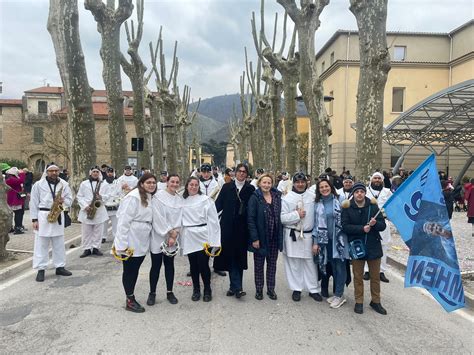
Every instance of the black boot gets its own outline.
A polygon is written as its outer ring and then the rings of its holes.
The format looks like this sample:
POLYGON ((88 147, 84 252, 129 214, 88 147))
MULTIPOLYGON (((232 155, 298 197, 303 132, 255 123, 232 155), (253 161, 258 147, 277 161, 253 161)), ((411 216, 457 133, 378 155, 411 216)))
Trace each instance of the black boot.
POLYGON ((380 275, 380 281, 387 283, 389 283, 389 279, 387 278, 383 272, 381 272, 380 275))
POLYGON ((194 291, 193 289, 192 298, 191 296, 192 301, 199 301, 201 297, 201 293, 199 289, 195 289, 194 291))
POLYGON ((157 293, 152 293, 150 292, 148 296, 147 303, 146 301, 147 305, 152 306, 155 304, 156 294, 157 293))
POLYGON ((211 289, 205 289, 204 292, 203 301, 206 302, 210 302, 212 299, 212 293, 211 289))
POLYGON ((141 313, 145 312, 145 308, 143 307, 136 301, 134 296, 133 295, 131 296, 127 296, 126 305, 126 310, 129 311, 137 313, 141 313))
POLYGON ((56 275, 65 276, 71 276, 72 274, 71 272, 67 270, 63 267, 59 267, 57 268, 56 269, 56 275))
POLYGON ((92 253, 90 249, 85 249, 87 250, 84 250, 82 254, 81 253, 80 258, 84 258, 91 255, 92 253))
POLYGON ((39 282, 43 282, 45 278, 45 270, 38 270, 37 276, 36 277, 36 281, 39 282))
POLYGON ((175 296, 172 291, 168 292, 167 293, 167 300, 172 304, 176 304, 178 303, 178 299, 175 296))

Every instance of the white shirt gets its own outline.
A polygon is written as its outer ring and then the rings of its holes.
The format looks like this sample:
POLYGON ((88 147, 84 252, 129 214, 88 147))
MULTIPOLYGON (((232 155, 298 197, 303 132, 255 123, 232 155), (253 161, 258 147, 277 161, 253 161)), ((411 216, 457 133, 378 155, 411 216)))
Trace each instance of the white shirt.
POLYGON ((170 194, 167 190, 161 190, 156 192, 152 199, 153 217, 153 229, 150 247, 150 251, 154 254, 158 254, 162 252, 160 248, 162 243, 166 238, 169 232, 173 229, 179 230, 181 226, 182 210, 182 197, 176 193, 175 195, 170 194))
POLYGON ((167 182, 161 182, 161 181, 157 183, 157 190, 166 190, 167 186, 167 182))
POLYGON ((38 228, 37 235, 41 237, 52 237, 64 235, 64 213, 61 213, 61 226, 57 221, 54 223, 48 223, 47 218, 49 211, 40 211, 40 208, 45 208, 50 209, 53 204, 53 197, 49 185, 53 190, 57 196, 62 187, 61 196, 64 198, 63 207, 70 207, 73 200, 72 192, 68 183, 64 180, 59 178, 59 181, 54 191, 54 185, 48 183, 49 182, 44 177, 33 185, 30 197, 30 215, 31 219, 38 219, 38 228))
MULTIPOLYGON (((136 187, 138 183, 138 178, 136 177, 133 174, 129 176, 125 175, 120 176, 117 180, 117 182, 122 189, 125 187, 123 186, 128 186, 129 191, 130 190, 136 187)), ((127 194, 126 193, 124 190, 123 195, 127 194)))
POLYGON ((91 203, 93 199, 93 193, 95 190, 98 183, 97 181, 91 181, 88 179, 81 183, 78 191, 77 198, 78 203, 81 209, 79 213, 78 220, 82 223, 92 225, 101 224, 109 219, 106 209, 102 202, 101 205, 97 210, 94 219, 87 219, 87 213, 85 210, 91 203))
MULTIPOLYGON (((387 188, 383 187, 382 190, 379 191, 372 188, 371 189, 370 184, 367 188, 366 196, 370 199, 372 198, 376 198, 379 209, 383 208, 385 202, 389 199, 392 194, 391 190, 387 188)), ((390 227, 388 224, 384 231, 380 232, 379 232, 382 239, 382 244, 386 244, 391 241, 391 234, 390 227)), ((388 222, 388 220, 385 221, 388 222)))
MULTIPOLYGON (((102 182, 100 188, 100 193, 103 202, 106 207, 117 207, 119 206, 122 194, 121 186, 116 182, 118 181, 114 179, 111 184, 104 180, 102 182)), ((116 215, 117 210, 107 210, 108 215, 116 215)))
POLYGON ((289 179, 285 180, 281 180, 278 185, 276 189, 283 193, 284 195, 288 193, 291 188, 290 189, 291 185, 292 185, 290 180, 289 179))
POLYGON ((307 190, 302 194, 298 194, 293 191, 288 192, 282 199, 281 221, 283 225, 283 252, 289 257, 309 259, 313 257, 312 252, 312 232, 314 224, 314 217, 315 195, 307 190), (297 210, 297 208, 302 206, 306 212, 305 218, 301 219, 297 210), (290 235, 291 229, 295 229, 294 234, 295 232, 296 241, 294 241, 290 235), (303 239, 300 239, 300 231, 303 229, 303 239))
POLYGON ((200 191, 207 196, 212 196, 215 190, 216 191, 219 187, 219 185, 217 181, 214 177, 211 177, 209 180, 203 181, 200 179, 200 191))
POLYGON ((123 251, 129 248, 133 248, 134 252, 133 256, 144 256, 149 252, 151 238, 153 213, 151 201, 151 195, 147 194, 148 205, 143 207, 138 189, 134 189, 121 201, 119 209, 117 213, 117 231, 114 240, 114 245, 117 251, 123 251))
POLYGON ((204 242, 213 247, 221 247, 221 232, 217 212, 214 201, 204 195, 194 195, 183 199, 182 212, 181 244, 184 255, 198 251, 203 249, 204 242), (199 225, 206 224, 202 226, 199 225))

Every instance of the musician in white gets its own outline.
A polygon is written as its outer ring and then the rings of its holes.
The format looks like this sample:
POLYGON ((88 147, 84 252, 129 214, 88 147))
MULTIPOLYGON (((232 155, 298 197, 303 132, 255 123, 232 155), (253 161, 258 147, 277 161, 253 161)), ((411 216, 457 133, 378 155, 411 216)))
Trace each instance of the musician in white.
POLYGON ((215 204, 213 200, 200 192, 199 181, 196 177, 191 177, 186 181, 185 190, 183 194, 182 219, 181 239, 183 254, 188 256, 191 269, 191 275, 193 283, 193 293, 191 299, 197 302, 201 297, 199 276, 201 276, 204 287, 203 301, 208 302, 212 300, 211 281, 211 275, 209 265, 209 257, 202 248, 206 242, 210 247, 221 247, 221 238, 219 221, 215 204))
POLYGON ((147 302, 150 306, 155 304, 156 290, 162 264, 164 264, 166 285, 167 287, 167 299, 172 304, 179 303, 173 292, 174 275, 175 271, 174 264, 174 256, 168 256, 163 253, 162 248, 163 242, 168 250, 173 251, 176 249, 176 241, 178 237, 181 225, 182 209, 182 197, 176 192, 180 185, 180 177, 176 174, 172 174, 168 176, 167 190, 158 190, 152 199, 153 217, 153 229, 150 250, 152 265, 150 271, 150 291, 147 302))
MULTIPOLYGON (((384 178, 383 174, 379 172, 375 172, 371 177, 369 186, 367 188, 367 193, 366 195, 369 199, 376 198, 379 209, 382 209, 386 201, 391 197, 392 193, 390 189, 384 187, 384 178)), ((383 231, 379 233, 382 238, 381 244, 382 244, 383 255, 381 259, 380 274, 380 281, 388 283, 390 280, 386 277, 385 272, 387 269, 387 255, 389 243, 391 242, 391 235, 390 226, 387 222, 387 228, 383 231)), ((364 271, 364 280, 369 280, 370 278, 368 269, 368 265, 366 263, 364 271)))
POLYGON ((89 178, 81 183, 77 195, 77 199, 80 209, 78 219, 81 223, 82 235, 82 247, 84 251, 80 256, 82 258, 92 255, 102 256, 103 254, 100 250, 101 240, 103 232, 103 225, 108 219, 107 211, 103 203, 100 193, 100 186, 102 178, 101 172, 98 166, 96 166, 90 169, 89 178), (95 208, 95 214, 92 212, 95 208))
POLYGON ((151 200, 153 195, 156 191, 156 180, 155 176, 149 173, 144 173, 138 183, 137 188, 128 193, 121 202, 117 214, 118 222, 116 235, 114 241, 114 246, 118 255, 126 255, 126 250, 133 250, 133 256, 128 259, 123 261, 123 272, 122 281, 126 296, 126 310, 138 313, 146 311, 136 300, 134 294, 135 287, 138 277, 140 267, 150 249, 153 212, 151 200))
POLYGON ((167 186, 168 175, 167 171, 161 171, 160 176, 160 180, 157 185, 157 190, 166 190, 167 186))
POLYGON ((117 216, 116 216, 122 194, 122 190, 120 186, 115 178, 115 173, 113 167, 106 167, 106 178, 102 182, 100 188, 100 195, 107 211, 108 219, 103 225, 102 243, 105 243, 107 240, 109 221, 110 220, 112 227, 112 242, 115 237, 117 229, 117 216))
POLYGON ((124 167, 124 173, 117 180, 118 184, 122 189, 122 193, 124 197, 129 191, 130 191, 137 186, 138 181, 137 177, 133 175, 132 167, 128 165, 124 167))
POLYGON ((203 164, 200 169, 201 173, 200 182, 200 188, 201 192, 207 196, 211 196, 215 195, 215 194, 219 188, 219 186, 218 182, 213 176, 211 172, 211 166, 208 164, 203 164))
POLYGON ((310 297, 319 302, 322 301, 321 291, 318 279, 318 275, 316 266, 313 261, 312 246, 312 232, 314 224, 314 207, 315 195, 307 190, 307 181, 304 173, 296 173, 293 178, 293 189, 285 195, 282 199, 281 221, 283 225, 283 250, 286 274, 289 287, 293 291, 292 298, 295 301, 300 301, 301 297, 301 293, 304 289, 309 292, 310 297))
POLYGON ((343 187, 337 190, 336 191, 339 196, 339 199, 341 203, 345 200, 348 200, 351 194, 352 188, 354 184, 353 177, 349 175, 344 177, 343 182, 343 187))
POLYGON ((56 275, 68 276, 73 274, 64 268, 66 260, 64 242, 64 227, 65 219, 62 211, 57 221, 50 223, 47 218, 49 214, 55 198, 58 198, 63 207, 70 207, 73 200, 72 192, 68 184, 65 180, 59 178, 59 167, 51 163, 46 169, 45 176, 32 186, 30 204, 30 214, 32 221, 35 239, 34 245, 33 264, 33 268, 38 270, 36 281, 40 282, 44 281, 45 271, 48 265, 49 257, 48 249, 51 241, 53 262, 56 269, 56 275))
POLYGON ((289 180, 290 176, 291 175, 287 172, 283 172, 282 175, 282 180, 278 183, 277 190, 278 190, 284 195, 286 195, 292 189, 291 185, 291 181, 289 180))

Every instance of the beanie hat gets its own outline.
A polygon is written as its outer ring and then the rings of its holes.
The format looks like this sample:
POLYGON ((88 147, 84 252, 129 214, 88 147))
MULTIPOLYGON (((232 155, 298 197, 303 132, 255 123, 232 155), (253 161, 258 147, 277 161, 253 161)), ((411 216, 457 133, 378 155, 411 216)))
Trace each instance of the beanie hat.
POLYGON ((366 187, 362 182, 358 182, 354 184, 351 191, 351 194, 354 194, 356 190, 362 189, 365 193, 367 191, 366 187))

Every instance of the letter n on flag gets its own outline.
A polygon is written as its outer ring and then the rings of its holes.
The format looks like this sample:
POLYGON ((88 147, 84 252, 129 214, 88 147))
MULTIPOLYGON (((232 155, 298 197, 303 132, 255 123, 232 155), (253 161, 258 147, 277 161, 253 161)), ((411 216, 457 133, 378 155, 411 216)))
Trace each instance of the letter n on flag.
POLYGON ((440 183, 434 154, 431 154, 416 170, 396 191, 384 205, 385 213, 399 231, 402 238, 410 249, 405 278, 405 287, 421 287, 427 289, 436 300, 449 312, 464 307, 465 303, 463 288, 453 235, 440 183))

